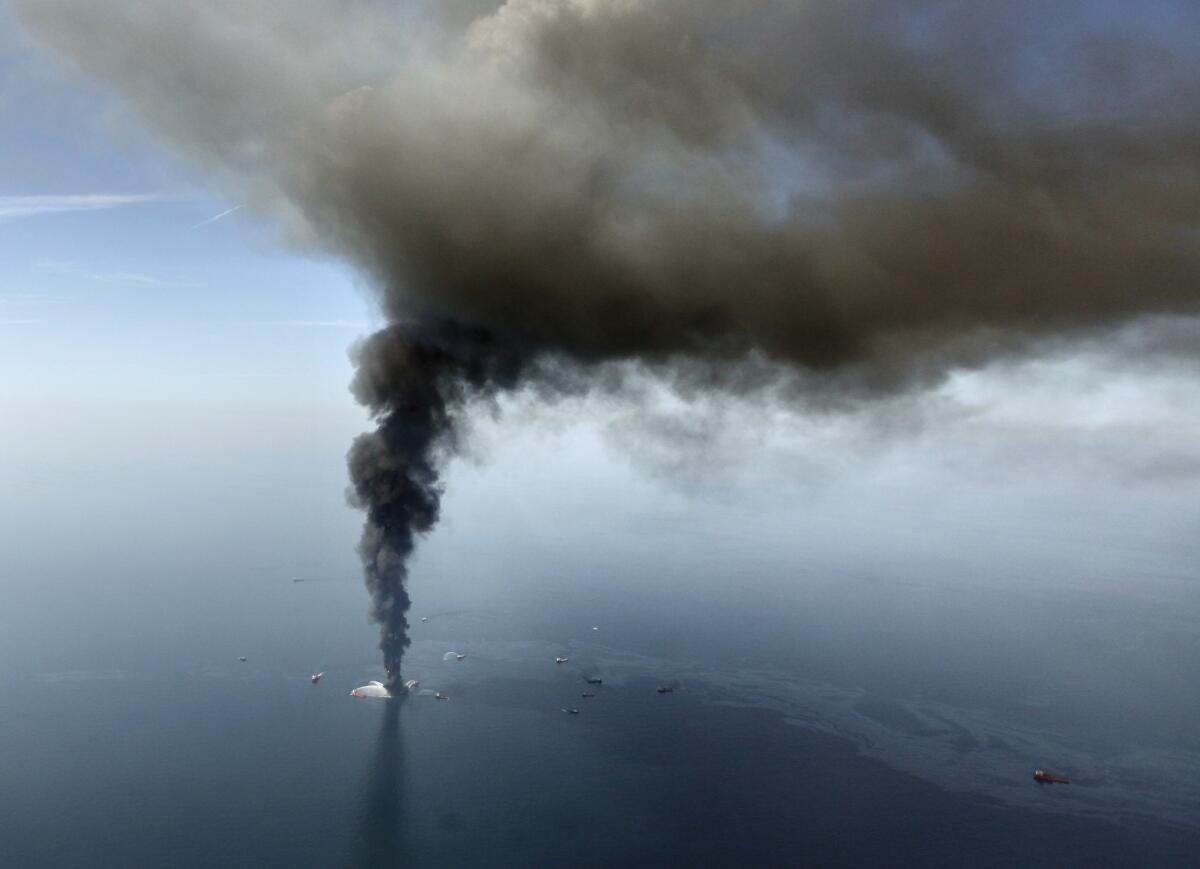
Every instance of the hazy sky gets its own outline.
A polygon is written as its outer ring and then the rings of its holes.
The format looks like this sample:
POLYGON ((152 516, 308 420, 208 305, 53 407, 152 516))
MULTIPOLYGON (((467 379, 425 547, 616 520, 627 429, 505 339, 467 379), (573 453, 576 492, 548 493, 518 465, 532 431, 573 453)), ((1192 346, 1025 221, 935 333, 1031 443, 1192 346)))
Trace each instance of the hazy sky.
MULTIPOLYGON (((269 212, 215 191, 231 189, 144 128, 132 106, 104 83, 91 82, 30 36, 6 7, 0 29, 0 398, 8 406, 161 402, 178 405, 291 405, 333 413, 351 429, 362 416, 345 388, 353 372, 345 348, 383 321, 360 268, 334 257, 304 253, 283 241, 278 221, 269 212)), ((625 463, 680 491, 709 494, 740 480, 753 487, 890 484, 922 490, 958 483, 982 486, 1018 484, 1069 492, 1093 486, 1169 492, 1171 503, 1188 502, 1200 482, 1200 388, 1197 384, 1198 320, 1182 318, 1149 338, 1137 327, 1052 346, 1028 361, 1003 361, 977 371, 957 370, 934 392, 899 397, 849 415, 810 413, 789 402, 695 396, 690 403, 650 383, 628 400, 611 395, 544 406, 533 396, 506 401, 508 426, 547 425, 566 440, 598 434, 609 452, 588 461, 625 463)), ((1160 4, 1138 20, 1136 31, 1174 45, 1184 6, 1160 4)), ((1095 7, 1096 22, 1111 24, 1123 7, 1095 7)), ((1173 519, 1195 519, 1185 510, 1173 519)))

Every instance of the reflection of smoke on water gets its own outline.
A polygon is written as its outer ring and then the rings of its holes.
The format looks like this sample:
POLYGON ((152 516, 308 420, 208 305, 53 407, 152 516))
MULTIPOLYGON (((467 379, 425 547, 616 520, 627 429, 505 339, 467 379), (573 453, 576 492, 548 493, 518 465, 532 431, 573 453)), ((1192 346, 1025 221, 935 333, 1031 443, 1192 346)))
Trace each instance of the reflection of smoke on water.
POLYGON ((383 715, 375 747, 359 801, 356 844, 349 867, 386 867, 400 865, 403 857, 404 793, 403 767, 404 759, 402 732, 399 722, 400 700, 384 702, 383 715))

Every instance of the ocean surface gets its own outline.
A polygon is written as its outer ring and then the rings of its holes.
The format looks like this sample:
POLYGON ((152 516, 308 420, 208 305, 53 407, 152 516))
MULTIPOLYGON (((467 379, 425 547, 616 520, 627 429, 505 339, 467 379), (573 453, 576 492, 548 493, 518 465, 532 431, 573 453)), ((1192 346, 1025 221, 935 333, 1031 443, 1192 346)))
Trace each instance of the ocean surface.
MULTIPOLYGON (((407 675, 421 681, 418 691, 395 702, 352 699, 349 689, 378 674, 369 658, 317 657, 281 653, 245 638, 222 655, 177 671, 91 668, 14 674, 4 678, 0 851, 5 866, 558 866, 562 865, 1159 866, 1194 866, 1200 831, 1165 809, 1156 817, 1111 796, 1122 792, 1075 751, 1065 771, 1079 777, 1071 786, 1042 787, 1029 780, 1034 764, 1063 760, 1035 747, 994 744, 947 718, 938 725, 897 703, 862 695, 848 701, 834 685, 806 685, 777 669, 710 670, 677 658, 654 658, 609 644, 603 624, 558 642, 489 636, 500 613, 461 612, 432 615, 417 627, 407 675), (923 763, 950 765, 925 777, 909 772, 923 763), (307 677, 319 664, 326 673, 316 686, 307 677), (896 732, 890 747, 879 735, 896 732)), ((285 589, 313 605, 349 587, 315 585, 285 589)))
POLYGON ((359 519, 342 501, 341 429, 299 445, 242 434, 254 461, 204 432, 192 451, 140 449, 122 462, 90 455, 69 438, 46 458, 55 418, 9 442, 0 520, 0 867, 718 866, 1195 866, 1200 849, 1200 658, 1194 508, 1150 511, 1026 498, 977 518, 951 504, 932 531, 919 508, 881 490, 846 495, 852 514, 828 502, 784 509, 659 493, 632 471, 519 445, 452 468, 443 521, 413 562, 412 644, 404 670, 421 688, 395 703, 354 699, 349 690, 383 674, 352 552, 359 519), (1037 766, 1072 776, 1068 786, 1039 786, 1030 777, 1037 766))

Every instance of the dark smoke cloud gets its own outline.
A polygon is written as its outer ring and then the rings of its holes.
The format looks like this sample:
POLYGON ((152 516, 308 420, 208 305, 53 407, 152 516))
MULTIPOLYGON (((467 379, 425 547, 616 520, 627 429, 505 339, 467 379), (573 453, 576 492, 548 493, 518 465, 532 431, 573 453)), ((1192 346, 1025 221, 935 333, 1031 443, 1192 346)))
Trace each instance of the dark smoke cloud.
POLYGON ((487 334, 450 324, 427 324, 395 325, 376 333, 354 349, 358 370, 351 388, 360 402, 369 407, 378 423, 377 431, 357 437, 348 454, 352 503, 366 511, 364 531, 359 546, 367 586, 372 596, 372 615, 383 627, 380 644, 390 681, 399 679, 401 656, 409 643, 406 616, 410 603, 405 586, 407 562, 415 544, 415 536, 430 530, 437 521, 441 494, 438 478, 439 451, 454 448, 455 418, 469 397, 479 397, 517 385, 524 359, 510 347, 495 344, 487 334))
POLYGON ((350 451, 354 497, 369 515, 362 550, 392 669, 404 644, 404 560, 438 515, 437 467, 466 401, 544 375, 553 359, 585 371, 597 364, 632 359, 693 387, 736 389, 751 381, 745 362, 795 371, 809 388, 870 397, 934 385, 952 370, 1151 317, 1196 314, 1200 257, 1200 58, 1192 44, 1200 26, 1195 4, 1162 2, 1139 6, 1137 21, 1124 4, 726 0, 528 0, 389 4, 372 0, 212 0, 196 2, 17 0, 30 30, 127 95, 156 131, 259 208, 276 214, 294 239, 350 258, 372 276, 391 327, 359 348, 356 391, 381 424, 350 451))

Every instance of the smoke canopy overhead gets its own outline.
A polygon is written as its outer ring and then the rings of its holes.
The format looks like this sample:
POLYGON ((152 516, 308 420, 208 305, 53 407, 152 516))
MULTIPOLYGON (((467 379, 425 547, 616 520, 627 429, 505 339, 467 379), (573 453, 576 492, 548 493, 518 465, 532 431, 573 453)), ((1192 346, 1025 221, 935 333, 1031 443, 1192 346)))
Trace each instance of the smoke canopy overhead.
POLYGON ((15 0, 28 30, 128 97, 156 133, 253 208, 276 216, 293 241, 349 259, 370 276, 389 326, 359 346, 354 391, 379 422, 350 449, 352 498, 368 515, 360 549, 391 679, 407 642, 405 566, 416 539, 438 519, 439 471, 467 401, 543 378, 558 363, 582 372, 607 362, 634 362, 692 383, 737 391, 746 358, 802 375, 807 388, 865 399, 935 385, 954 368, 1154 317, 1192 317, 1199 306, 1200 62, 1191 43, 1200 26, 1196 4, 1152 1, 1132 20, 1121 4, 848 0, 842 4, 786 0, 512 0, 508 3, 287 0, 190 2, 15 0))

